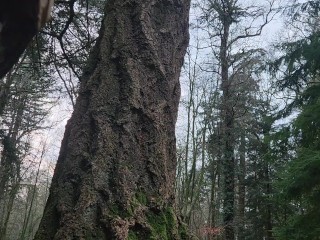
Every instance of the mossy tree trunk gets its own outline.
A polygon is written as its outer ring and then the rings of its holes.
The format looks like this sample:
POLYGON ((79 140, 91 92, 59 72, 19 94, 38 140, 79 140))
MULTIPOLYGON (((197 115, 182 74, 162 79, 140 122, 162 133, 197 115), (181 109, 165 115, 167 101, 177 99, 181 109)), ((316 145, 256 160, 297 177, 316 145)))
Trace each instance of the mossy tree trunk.
POLYGON ((179 75, 188 42, 188 22, 189 0, 106 0, 105 16, 99 39, 82 78, 79 94, 73 115, 67 125, 52 183, 50 194, 40 226, 35 240, 64 239, 184 239, 185 235, 174 210, 174 190, 176 159, 175 126, 180 92, 179 75))

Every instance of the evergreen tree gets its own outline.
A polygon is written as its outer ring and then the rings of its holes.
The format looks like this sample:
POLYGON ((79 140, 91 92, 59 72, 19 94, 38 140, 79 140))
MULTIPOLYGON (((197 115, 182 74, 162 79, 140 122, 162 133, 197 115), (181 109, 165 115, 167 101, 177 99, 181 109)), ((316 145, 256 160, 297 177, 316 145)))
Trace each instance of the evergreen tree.
POLYGON ((284 74, 279 84, 281 89, 289 89, 294 90, 296 97, 293 102, 280 113, 286 116, 294 112, 300 113, 293 121, 292 127, 283 130, 282 133, 285 133, 287 152, 291 152, 288 163, 283 167, 279 175, 279 179, 275 185, 278 192, 275 196, 275 201, 283 208, 279 212, 277 220, 277 225, 274 230, 278 239, 304 239, 313 240, 320 239, 320 230, 319 226, 320 222, 320 204, 319 200, 320 194, 320 179, 318 173, 320 169, 320 144, 319 140, 320 108, 319 102, 320 98, 319 74, 320 72, 320 36, 319 21, 320 1, 307 1, 306 3, 294 5, 289 12, 290 18, 298 29, 304 29, 302 36, 297 39, 282 44, 280 49, 283 51, 283 56, 276 61, 272 66, 276 70, 281 70, 284 74))
POLYGON ((319 176, 320 167, 320 85, 315 85, 308 88, 299 99, 299 103, 301 107, 301 112, 294 122, 291 136, 297 148, 296 155, 282 174, 277 186, 280 193, 280 197, 287 205, 288 212, 286 218, 276 230, 276 234, 279 239, 303 239, 314 240, 319 239, 320 233, 320 204, 319 200, 320 196, 320 174, 319 176))

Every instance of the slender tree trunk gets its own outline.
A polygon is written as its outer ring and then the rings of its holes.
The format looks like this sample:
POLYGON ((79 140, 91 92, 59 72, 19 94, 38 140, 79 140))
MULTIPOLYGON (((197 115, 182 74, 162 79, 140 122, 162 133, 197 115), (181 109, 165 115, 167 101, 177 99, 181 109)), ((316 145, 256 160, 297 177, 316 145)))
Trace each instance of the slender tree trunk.
MULTIPOLYGON (((210 140, 210 141, 209 152, 211 160, 210 167, 210 182, 211 182, 209 210, 208 218, 208 222, 211 229, 215 229, 223 224, 221 221, 221 211, 222 195, 220 190, 218 189, 222 188, 221 184, 222 180, 222 174, 223 176, 222 169, 222 146, 223 144, 221 132, 222 128, 222 123, 217 121, 217 125, 213 134, 215 136, 214 140, 210 140), (212 145, 216 145, 215 147, 212 145)), ((220 239, 220 234, 212 234, 208 236, 208 240, 216 239, 220 239)))
POLYGON ((98 42, 93 52, 89 66, 82 79, 79 94, 73 115, 68 122, 44 215, 35 239, 39 240, 60 239, 183 239, 185 235, 173 208, 176 159, 175 132, 175 125, 180 92, 179 75, 188 42, 188 22, 189 0, 133 0, 129 1, 117 0, 106 1, 105 17, 98 42))
POLYGON ((43 149, 40 160, 39 162, 37 171, 34 185, 29 186, 29 189, 31 186, 31 190, 28 191, 28 195, 30 194, 30 201, 27 201, 26 213, 25 216, 22 229, 21 231, 20 238, 22 240, 30 238, 30 232, 31 234, 34 227, 34 223, 33 225, 34 220, 32 215, 34 214, 34 213, 35 208, 33 207, 38 205, 36 204, 37 198, 37 190, 38 192, 37 186, 40 172, 40 168, 42 163, 45 151, 43 149))
MULTIPOLYGON (((191 188, 190 186, 193 172, 189 170, 189 154, 190 152, 189 147, 191 146, 192 140, 194 136, 192 135, 194 124, 191 124, 195 121, 193 117, 192 119, 192 114, 194 106, 194 90, 195 86, 194 75, 191 70, 191 66, 189 66, 189 75, 188 73, 189 81, 189 97, 187 107, 187 129, 185 154, 184 165, 185 179, 183 189, 183 201, 182 216, 184 217, 185 223, 186 221, 189 225, 189 215, 188 211, 190 211, 190 200, 189 200, 191 192, 191 188)), ((189 59, 189 63, 190 65, 190 61, 189 59)))
MULTIPOLYGON (((263 132, 265 136, 263 142, 260 144, 262 144, 261 153, 262 151, 262 156, 265 156, 264 160, 263 173, 263 178, 262 178, 265 184, 264 187, 264 191, 266 196, 271 196, 272 194, 272 189, 270 175, 269 165, 270 159, 268 158, 269 154, 268 152, 269 150, 269 144, 270 144, 267 139, 269 139, 269 134, 271 127, 271 123, 270 125, 266 125, 264 130, 263 132)), ((273 227, 272 220, 272 205, 269 198, 267 198, 264 203, 265 203, 264 216, 264 225, 265 233, 264 235, 266 240, 272 240, 274 239, 272 231, 273 227)))
POLYGON ((234 147, 234 118, 233 105, 234 105, 229 76, 228 47, 228 43, 230 27, 231 23, 227 20, 225 20, 223 29, 223 33, 221 37, 220 57, 221 65, 221 88, 223 92, 222 101, 222 108, 223 130, 223 154, 224 156, 223 161, 224 170, 223 168, 224 178, 224 199, 223 206, 224 216, 225 234, 226 240, 234 240, 234 201, 235 191, 234 187, 235 183, 235 170, 234 147))
MULTIPOLYGON (((208 222, 211 229, 215 228, 216 224, 216 195, 215 191, 216 185, 216 170, 212 162, 211 171, 211 181, 210 198, 209 207, 208 222)), ((208 236, 208 240, 212 240, 214 236, 210 235, 208 236)))
POLYGON ((245 133, 243 132, 241 136, 240 143, 239 151, 240 155, 239 164, 239 190, 238 211, 239 222, 238 229, 238 239, 240 240, 244 240, 245 238, 245 233, 244 235, 245 227, 245 199, 246 187, 245 182, 246 170, 245 153, 246 155, 245 137, 245 133))
MULTIPOLYGON (((267 200, 267 205, 265 210, 266 212, 265 226, 266 232, 266 240, 274 240, 272 232, 273 227, 272 220, 272 206, 269 199, 267 200)), ((271 196, 272 193, 270 176, 268 163, 266 163, 265 170, 264 169, 265 173, 266 189, 266 194, 267 196, 271 196)))

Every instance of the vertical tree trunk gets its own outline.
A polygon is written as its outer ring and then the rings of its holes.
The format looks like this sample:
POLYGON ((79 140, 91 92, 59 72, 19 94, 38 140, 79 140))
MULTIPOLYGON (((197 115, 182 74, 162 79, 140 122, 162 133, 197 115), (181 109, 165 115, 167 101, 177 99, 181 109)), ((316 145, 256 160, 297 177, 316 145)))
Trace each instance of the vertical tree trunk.
POLYGON ((246 171, 246 163, 245 159, 246 155, 246 148, 245 133, 244 131, 241 135, 239 150, 240 157, 239 162, 239 186, 238 215, 239 220, 238 231, 238 239, 240 240, 244 240, 245 238, 245 209, 246 189, 245 181, 246 171))
POLYGON ((68 122, 44 215, 35 239, 131 239, 183 239, 185 235, 173 208, 176 159, 175 132, 175 125, 180 92, 179 75, 188 42, 188 22, 189 0, 110 0, 106 2, 105 17, 98 42, 93 52, 89 66, 83 76, 74 113, 68 122))
MULTIPOLYGON (((270 200, 269 198, 267 204, 265 211, 266 211, 266 219, 265 223, 266 235, 266 240, 270 240, 274 239, 273 236, 272 231, 273 227, 272 222, 272 212, 270 200)), ((271 196, 272 193, 270 176, 269 171, 269 169, 268 162, 265 167, 266 188, 266 192, 267 196, 271 196)))
POLYGON ((270 197, 272 194, 272 188, 270 176, 270 152, 269 154, 270 144, 270 134, 272 122, 267 125, 265 125, 263 130, 264 138, 262 142, 261 143, 261 153, 263 157, 264 155, 263 161, 264 159, 263 166, 263 180, 264 184, 263 189, 264 187, 264 194, 269 197, 265 199, 264 204, 265 202, 264 213, 264 225, 265 233, 264 235, 266 240, 272 240, 274 239, 272 229, 273 229, 272 218, 272 205, 270 201, 270 197))
POLYGON ((222 98, 222 108, 223 130, 223 156, 224 189, 223 216, 225 228, 225 234, 226 240, 234 240, 234 200, 235 192, 234 188, 235 182, 235 170, 234 147, 234 112, 233 108, 234 102, 231 89, 231 82, 229 78, 228 44, 230 27, 231 23, 229 19, 225 19, 223 23, 223 33, 221 36, 220 54, 221 68, 221 88, 223 93, 222 98))

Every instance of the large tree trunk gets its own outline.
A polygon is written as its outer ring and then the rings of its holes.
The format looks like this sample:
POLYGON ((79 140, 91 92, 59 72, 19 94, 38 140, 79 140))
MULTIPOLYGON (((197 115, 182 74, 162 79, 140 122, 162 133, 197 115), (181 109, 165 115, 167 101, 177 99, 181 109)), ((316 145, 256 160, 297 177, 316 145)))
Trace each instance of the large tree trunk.
POLYGON ((83 76, 75 110, 67 125, 45 212, 35 239, 131 239, 183 239, 185 235, 173 208, 176 159, 175 132, 175 125, 180 92, 179 75, 188 41, 188 22, 189 0, 110 0, 106 2, 105 17, 98 42, 93 52, 88 67, 83 76))

